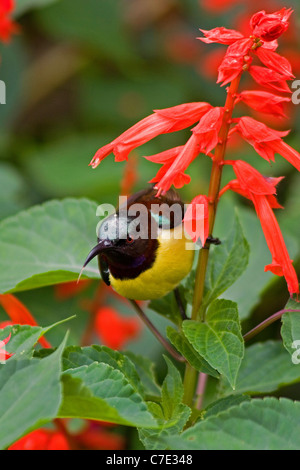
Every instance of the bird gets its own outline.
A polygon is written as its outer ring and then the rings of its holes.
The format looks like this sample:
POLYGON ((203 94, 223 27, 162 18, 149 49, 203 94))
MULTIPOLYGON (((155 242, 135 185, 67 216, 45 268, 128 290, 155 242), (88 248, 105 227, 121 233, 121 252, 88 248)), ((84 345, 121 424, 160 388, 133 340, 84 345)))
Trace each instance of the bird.
POLYGON ((178 193, 172 188, 164 194, 158 194, 156 189, 152 186, 139 191, 128 198, 126 205, 120 205, 116 212, 105 218, 99 226, 97 235, 98 243, 89 253, 82 268, 82 272, 90 261, 97 256, 100 273, 103 281, 123 297, 137 301, 158 299, 173 291, 178 294, 178 286, 191 270, 193 264, 194 254, 193 243, 184 229, 184 205, 178 193))

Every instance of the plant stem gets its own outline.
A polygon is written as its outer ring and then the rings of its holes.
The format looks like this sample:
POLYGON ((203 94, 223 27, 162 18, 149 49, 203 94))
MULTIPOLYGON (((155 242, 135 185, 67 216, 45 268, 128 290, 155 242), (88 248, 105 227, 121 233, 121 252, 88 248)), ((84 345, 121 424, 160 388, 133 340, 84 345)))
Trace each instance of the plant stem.
POLYGON ((262 322, 247 333, 243 336, 245 342, 251 339, 266 328, 266 327, 270 325, 277 320, 281 318, 283 314, 291 312, 295 312, 300 313, 300 310, 288 309, 284 309, 275 313, 262 322))
MULTIPOLYGON (((241 72, 238 77, 233 80, 228 90, 227 97, 224 108, 224 113, 223 120, 219 135, 219 141, 214 154, 209 189, 208 193, 209 203, 209 235, 212 235, 214 227, 218 202, 224 160, 225 156, 228 134, 230 128, 232 115, 235 103, 235 99, 242 74, 241 72)), ((194 295, 192 309, 191 319, 196 321, 199 320, 199 314, 203 299, 210 244, 206 243, 200 251, 196 270, 194 295)), ((197 380, 197 371, 187 363, 184 380, 184 403, 191 407, 193 402, 197 380)), ((200 321, 205 321, 205 310, 202 309, 200 321)))
POLYGON ((160 333, 149 319, 141 308, 135 300, 129 299, 128 299, 141 319, 146 325, 158 340, 164 347, 174 359, 180 362, 186 362, 184 357, 179 354, 168 342, 160 333))

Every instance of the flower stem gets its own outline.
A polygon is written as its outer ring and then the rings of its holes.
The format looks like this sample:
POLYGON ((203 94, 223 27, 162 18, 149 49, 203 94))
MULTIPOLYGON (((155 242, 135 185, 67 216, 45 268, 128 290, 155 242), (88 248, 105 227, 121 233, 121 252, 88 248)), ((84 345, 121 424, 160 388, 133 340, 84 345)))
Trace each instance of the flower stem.
POLYGON ((284 309, 275 313, 266 319, 243 336, 245 342, 251 339, 270 325, 274 322, 281 318, 283 314, 291 312, 295 312, 300 313, 300 310, 288 309, 284 309))
MULTIPOLYGON (((242 74, 241 72, 238 77, 233 80, 228 90, 227 97, 224 108, 223 122, 219 134, 219 141, 214 153, 208 196, 210 202, 209 209, 209 234, 212 235, 215 223, 216 214, 219 197, 220 186, 228 136, 230 128, 232 115, 235 103, 235 99, 242 74)), ((210 243, 206 243, 200 251, 196 270, 194 295, 192 309, 191 319, 195 321, 200 320, 205 322, 205 309, 201 309, 204 291, 206 274, 209 256, 210 243)), ((193 404, 198 372, 188 364, 186 366, 184 381, 184 403, 191 407, 193 404)))

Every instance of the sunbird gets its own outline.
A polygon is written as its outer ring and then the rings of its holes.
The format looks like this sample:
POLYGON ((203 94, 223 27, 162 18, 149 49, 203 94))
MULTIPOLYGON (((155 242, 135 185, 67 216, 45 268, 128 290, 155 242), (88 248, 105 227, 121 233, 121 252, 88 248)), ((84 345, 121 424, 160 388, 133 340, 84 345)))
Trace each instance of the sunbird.
POLYGON ((180 282, 191 271, 194 255, 193 243, 185 231, 183 222, 184 214, 184 205, 178 193, 172 189, 165 194, 157 197, 157 191, 151 187, 140 191, 128 198, 126 208, 120 206, 116 213, 105 218, 98 229, 98 243, 90 252, 84 264, 83 270, 94 257, 98 256, 99 269, 103 280, 107 285, 111 285, 114 290, 124 297, 134 300, 147 300, 159 298, 176 289, 180 282))

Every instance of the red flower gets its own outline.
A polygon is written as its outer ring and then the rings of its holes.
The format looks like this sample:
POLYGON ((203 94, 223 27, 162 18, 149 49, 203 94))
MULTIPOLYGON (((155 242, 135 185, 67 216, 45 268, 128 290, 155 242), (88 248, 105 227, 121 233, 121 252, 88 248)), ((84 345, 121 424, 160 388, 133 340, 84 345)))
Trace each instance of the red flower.
POLYGON ((9 14, 13 11, 14 7, 14 1, 12 0, 1 0, 0 9, 0 39, 4 42, 8 42, 10 38, 12 33, 14 33, 18 31, 18 26, 9 18, 9 14))
MULTIPOLYGON (((164 164, 159 170, 154 178, 149 181, 149 183, 157 183, 161 181, 163 177, 164 177, 171 167, 173 163, 178 156, 183 150, 184 146, 183 145, 159 153, 151 156, 145 157, 146 159, 155 163, 159 163, 164 164)), ((172 185, 173 184, 176 188, 180 188, 185 185, 189 183, 191 178, 183 172, 179 172, 174 176, 172 185)), ((198 154, 198 149, 196 154, 198 154)))
POLYGON ((85 280, 67 282, 55 285, 55 294, 57 299, 59 300, 63 300, 74 297, 75 296, 79 293, 83 291, 90 285, 92 281, 89 279, 83 279, 85 280))
POLYGON ((126 131, 109 144, 99 149, 92 160, 90 164, 95 169, 101 161, 113 151, 116 161, 120 161, 127 160, 130 152, 148 141, 161 134, 173 132, 189 127, 196 122, 212 107, 209 103, 202 102, 184 104, 160 110, 155 110, 153 114, 145 118, 126 131))
POLYGON ((198 137, 199 146, 201 152, 208 154, 215 148, 218 143, 219 139, 219 132, 223 123, 224 109, 223 107, 214 107, 205 114, 200 120, 199 124, 193 128, 192 133, 198 137))
POLYGON ((277 91, 291 93, 290 89, 286 82, 286 78, 284 76, 277 72, 268 68, 259 66, 250 66, 249 71, 250 74, 256 82, 262 86, 277 90, 277 91))
POLYGON ((105 345, 113 349, 119 350, 122 349, 127 342, 137 338, 141 330, 141 326, 139 320, 134 317, 122 317, 114 308, 107 306, 100 307, 96 315, 95 322, 95 329, 101 340, 105 345))
POLYGON ((11 332, 8 337, 3 340, 0 340, 0 363, 7 360, 8 359, 13 355, 12 353, 8 353, 5 348, 5 346, 9 341, 11 337, 11 332))
POLYGON ((55 431, 46 429, 40 429, 32 432, 26 435, 12 445, 10 446, 8 450, 70 450, 69 444, 66 439, 62 432, 55 431))
MULTIPOLYGON (((27 308, 14 296, 10 294, 0 294, 0 303, 7 313, 10 318, 14 324, 37 326, 39 325, 37 323, 27 308)), ((45 348, 51 348, 50 343, 43 337, 39 339, 40 344, 45 348)))
MULTIPOLYGON (((265 271, 271 270, 275 275, 284 276, 287 282, 289 292, 292 294, 299 294, 299 285, 298 278, 289 255, 277 221, 272 209, 274 206, 274 194, 276 194, 276 185, 282 178, 273 179, 265 178, 255 169, 245 162, 241 161, 227 161, 226 163, 232 165, 237 178, 240 190, 237 191, 252 200, 261 224, 265 237, 267 243, 273 259, 271 264, 265 267, 265 271)), ((233 183, 229 189, 235 190, 233 183)))
POLYGON ((271 50, 267 49, 263 47, 260 47, 255 50, 256 54, 262 63, 270 69, 280 74, 285 80, 289 80, 295 78, 292 72, 292 67, 289 61, 284 57, 271 50))
POLYGON ((200 196, 195 197, 189 205, 185 213, 184 220, 184 227, 186 231, 194 242, 196 243, 199 238, 203 247, 209 234, 209 226, 208 215, 209 201, 207 196, 203 195, 198 195, 200 196))
POLYGON ((265 41, 272 41, 280 37, 287 29, 289 25, 288 20, 293 10, 284 8, 279 11, 267 15, 265 11, 261 11, 253 15, 250 21, 250 25, 255 36, 259 37, 265 41))
POLYGON ((279 96, 269 92, 263 91, 253 91, 247 90, 242 92, 237 96, 237 101, 235 102, 241 101, 243 102, 253 109, 257 111, 262 113, 271 114, 278 117, 286 117, 283 107, 283 102, 290 102, 291 98, 279 96))
POLYGON ((194 132, 187 142, 181 149, 177 156, 171 164, 167 163, 162 167, 152 182, 159 181, 156 185, 156 189, 158 189, 158 195, 162 192, 166 192, 170 188, 173 183, 176 187, 180 187, 184 184, 189 183, 190 177, 184 173, 184 172, 195 158, 196 158, 200 151, 199 144, 199 138, 194 132))
POLYGON ((277 131, 268 127, 264 124, 249 117, 237 118, 238 124, 233 128, 232 132, 236 131, 248 142, 254 147, 258 154, 268 161, 274 161, 275 157, 275 153, 279 153, 284 158, 288 161, 300 171, 300 154, 286 143, 282 141, 281 137, 285 136, 289 133, 277 131))
POLYGON ((211 30, 207 30, 199 29, 206 37, 200 37, 196 38, 203 42, 208 43, 217 43, 226 45, 230 45, 239 40, 244 38, 243 34, 235 30, 228 29, 224 27, 218 27, 211 30))
POLYGON ((129 196, 132 192, 134 186, 138 180, 138 174, 137 167, 138 161, 136 157, 136 155, 133 156, 126 164, 121 182, 121 189, 120 194, 125 196, 129 196))

